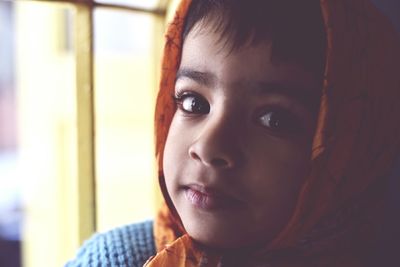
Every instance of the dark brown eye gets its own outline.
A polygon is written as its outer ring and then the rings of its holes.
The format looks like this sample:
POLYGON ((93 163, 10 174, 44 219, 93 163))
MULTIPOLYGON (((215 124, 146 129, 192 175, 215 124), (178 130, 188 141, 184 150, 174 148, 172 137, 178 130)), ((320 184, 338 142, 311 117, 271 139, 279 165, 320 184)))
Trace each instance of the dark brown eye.
POLYGON ((183 111, 187 113, 198 114, 208 114, 210 110, 210 106, 206 99, 203 97, 199 95, 191 93, 187 93, 176 97, 175 100, 179 108, 183 111))
POLYGON ((285 111, 269 111, 262 114, 259 118, 259 122, 264 126, 268 128, 273 131, 284 133, 298 133, 304 130, 303 126, 299 119, 294 115, 289 112, 285 111))

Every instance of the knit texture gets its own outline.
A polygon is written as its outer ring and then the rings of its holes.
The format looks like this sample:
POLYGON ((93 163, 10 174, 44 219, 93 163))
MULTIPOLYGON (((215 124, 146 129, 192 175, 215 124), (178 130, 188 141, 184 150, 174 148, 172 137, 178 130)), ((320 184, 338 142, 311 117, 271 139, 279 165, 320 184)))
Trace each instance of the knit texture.
POLYGON ((142 267, 147 260, 156 253, 153 232, 153 221, 145 221, 145 222, 119 227, 104 233, 98 233, 85 242, 79 250, 75 259, 67 263, 64 267, 142 267))

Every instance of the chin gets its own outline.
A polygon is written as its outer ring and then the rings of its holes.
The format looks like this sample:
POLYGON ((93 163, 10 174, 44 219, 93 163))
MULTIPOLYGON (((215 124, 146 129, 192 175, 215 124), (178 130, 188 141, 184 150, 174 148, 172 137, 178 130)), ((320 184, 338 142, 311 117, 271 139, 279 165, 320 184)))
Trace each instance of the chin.
POLYGON ((227 227, 223 227, 221 224, 221 227, 213 227, 208 224, 200 224, 196 223, 191 224, 191 223, 184 224, 186 231, 193 240, 198 243, 204 246, 215 249, 226 250, 239 248, 247 246, 249 243, 241 237, 237 235, 238 231, 237 230, 232 232, 227 231, 227 227))

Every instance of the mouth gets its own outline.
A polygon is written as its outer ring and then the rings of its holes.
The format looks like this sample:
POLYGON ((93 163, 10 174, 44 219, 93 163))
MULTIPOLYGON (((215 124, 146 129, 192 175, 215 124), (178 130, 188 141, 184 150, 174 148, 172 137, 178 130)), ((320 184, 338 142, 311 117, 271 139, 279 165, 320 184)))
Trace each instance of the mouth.
POLYGON ((237 208, 243 206, 243 202, 216 189, 196 184, 191 184, 183 187, 185 197, 189 202, 192 205, 196 208, 204 210, 208 210, 231 209, 237 208))

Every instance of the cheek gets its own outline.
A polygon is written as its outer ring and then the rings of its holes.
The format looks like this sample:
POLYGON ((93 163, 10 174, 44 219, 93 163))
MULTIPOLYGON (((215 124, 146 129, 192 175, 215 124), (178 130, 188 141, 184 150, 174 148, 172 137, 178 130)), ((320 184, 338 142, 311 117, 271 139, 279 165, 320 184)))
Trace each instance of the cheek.
POLYGON ((186 159, 185 158, 185 142, 184 137, 181 133, 182 131, 177 124, 175 119, 173 119, 168 134, 164 150, 163 157, 163 170, 165 178, 168 191, 170 191, 176 179, 179 168, 183 163, 186 159))
POLYGON ((288 199, 296 199, 299 190, 305 178, 309 174, 310 160, 310 149, 307 147, 302 147, 288 143, 284 143, 279 141, 267 142, 267 144, 255 146, 253 151, 258 151, 253 156, 251 171, 254 174, 249 177, 256 177, 257 181, 252 183, 252 190, 256 191, 261 198, 267 195, 277 198, 282 197, 282 200, 288 199))
POLYGON ((171 183, 175 174, 174 162, 176 162, 176 153, 174 153, 174 143, 169 134, 167 138, 164 150, 163 159, 163 167, 164 177, 167 187, 169 193, 171 193, 171 183))
POLYGON ((252 166, 248 169, 251 175, 246 176, 253 181, 249 181, 243 186, 246 187, 252 203, 252 220, 254 227, 254 231, 265 232, 265 236, 272 236, 279 232, 286 224, 290 218, 292 214, 298 198, 299 192, 305 178, 308 174, 309 168, 307 167, 309 160, 309 153, 306 151, 293 146, 276 142, 268 144, 268 146, 258 146, 259 151, 258 157, 254 157, 252 166))

